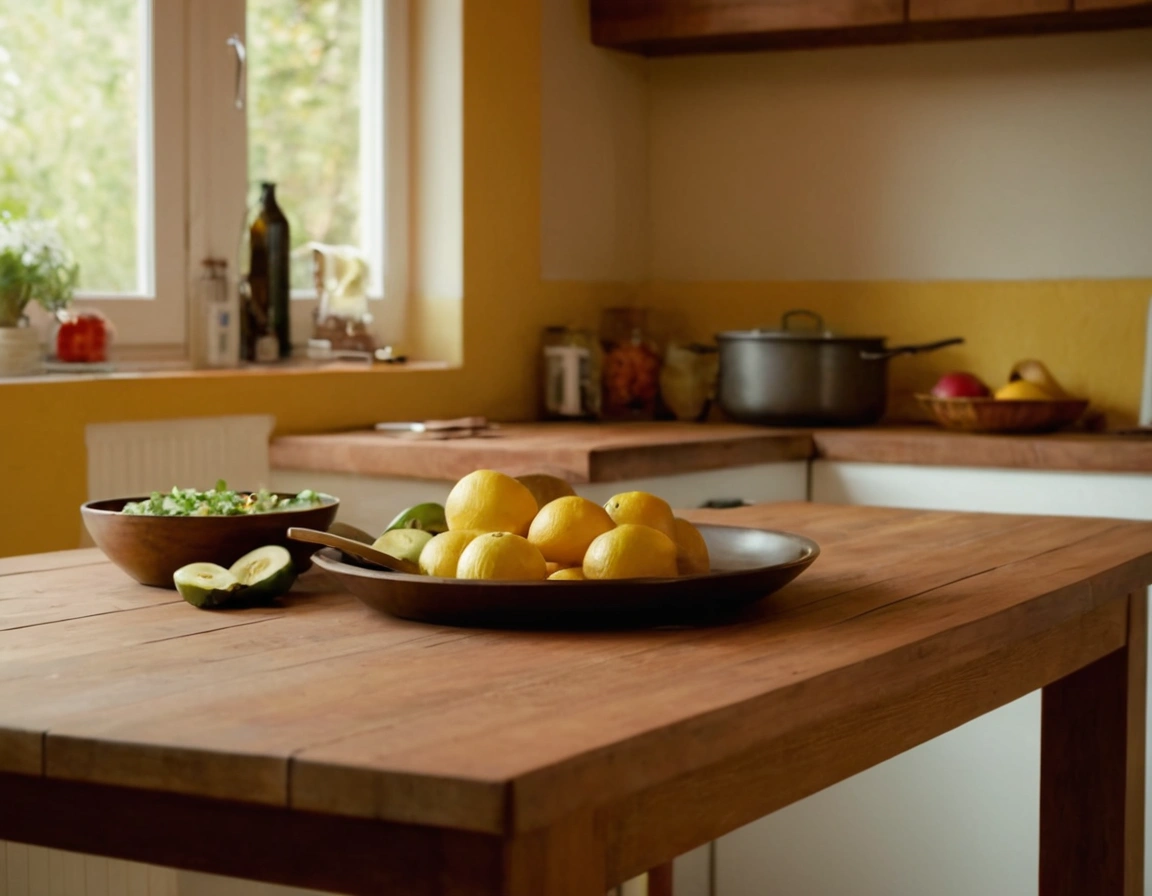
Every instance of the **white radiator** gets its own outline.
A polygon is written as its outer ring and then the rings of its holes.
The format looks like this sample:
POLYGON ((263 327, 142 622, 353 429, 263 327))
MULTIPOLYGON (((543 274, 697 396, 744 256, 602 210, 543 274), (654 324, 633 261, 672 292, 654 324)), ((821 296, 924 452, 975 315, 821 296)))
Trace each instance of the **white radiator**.
POLYGON ((170 869, 0 841, 0 896, 178 896, 176 873, 170 869))
POLYGON ((270 415, 249 415, 92 424, 86 427, 88 500, 146 494, 153 490, 167 491, 174 486, 206 489, 222 478, 234 489, 254 489, 267 486, 269 479, 268 442, 276 420, 270 415))

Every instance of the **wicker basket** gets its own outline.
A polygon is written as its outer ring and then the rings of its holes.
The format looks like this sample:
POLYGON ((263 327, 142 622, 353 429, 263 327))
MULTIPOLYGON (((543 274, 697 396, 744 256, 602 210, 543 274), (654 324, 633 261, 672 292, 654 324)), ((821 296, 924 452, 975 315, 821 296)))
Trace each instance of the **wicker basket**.
POLYGON ((938 424, 950 430, 993 433, 1031 433, 1052 432, 1074 423, 1083 415, 1089 404, 1087 400, 1076 399, 1056 400, 1000 400, 993 398, 937 398, 930 395, 918 394, 917 399, 938 424))

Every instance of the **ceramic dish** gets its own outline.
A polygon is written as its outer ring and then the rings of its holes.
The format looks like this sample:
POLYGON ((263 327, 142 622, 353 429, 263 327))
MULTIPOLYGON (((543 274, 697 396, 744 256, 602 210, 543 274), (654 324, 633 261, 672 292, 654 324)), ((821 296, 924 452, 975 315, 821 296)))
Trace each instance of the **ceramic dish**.
POLYGON ((398 617, 438 624, 473 626, 570 628, 684 621, 728 611, 757 601, 785 586, 809 567, 819 554, 819 545, 806 537, 786 532, 708 525, 699 527, 708 545, 713 568, 709 574, 669 579, 637 579, 576 582, 495 582, 438 578, 381 571, 360 566, 334 548, 324 548, 312 557, 317 566, 333 575, 351 593, 371 608, 398 617))

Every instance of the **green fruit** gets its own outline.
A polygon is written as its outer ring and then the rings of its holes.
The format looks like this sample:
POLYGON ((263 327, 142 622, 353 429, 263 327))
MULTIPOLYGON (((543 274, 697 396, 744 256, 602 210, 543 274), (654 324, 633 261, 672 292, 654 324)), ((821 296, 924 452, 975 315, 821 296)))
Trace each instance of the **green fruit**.
POLYGON ((401 512, 388 526, 385 532, 403 529, 421 530, 436 534, 448 531, 444 506, 438 503, 426 502, 411 507, 401 512))
POLYGON ((213 608, 223 606, 232 602, 243 588, 242 584, 231 571, 212 563, 200 562, 186 565, 175 572, 173 578, 176 589, 187 602, 198 608, 213 608))
POLYGON ((229 571, 243 587, 241 596, 244 603, 255 604, 270 601, 289 591, 296 579, 296 572, 288 550, 279 545, 270 545, 253 550, 232 564, 229 571))
POLYGON ((376 540, 373 547, 396 558, 409 561, 418 564, 420 555, 424 547, 435 535, 431 532, 426 530, 410 528, 401 528, 387 531, 376 540))

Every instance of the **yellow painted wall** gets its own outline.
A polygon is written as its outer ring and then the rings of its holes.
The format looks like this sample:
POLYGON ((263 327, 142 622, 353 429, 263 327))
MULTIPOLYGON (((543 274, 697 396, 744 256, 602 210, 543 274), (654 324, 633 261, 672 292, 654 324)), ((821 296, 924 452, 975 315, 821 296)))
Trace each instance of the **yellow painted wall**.
POLYGON ((963 345, 921 355, 900 357, 889 362, 892 418, 915 419, 921 415, 911 395, 928 389, 943 371, 958 369, 971 370, 994 387, 1003 383, 1015 361, 1033 357, 1044 361, 1068 391, 1089 398, 1112 426, 1134 424, 1139 404, 1147 316, 1152 280, 1005 282, 911 282, 830 283, 826 282, 712 283, 655 282, 646 299, 660 310, 663 330, 706 340, 723 329, 776 328, 784 311, 802 307, 822 313, 829 328, 851 335, 887 336, 890 345, 922 343, 958 336, 966 339, 963 345))

